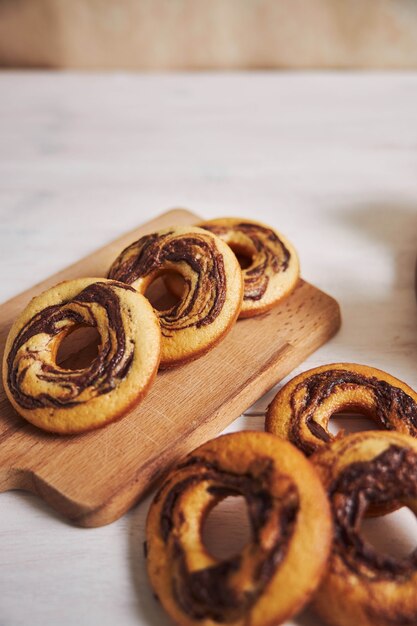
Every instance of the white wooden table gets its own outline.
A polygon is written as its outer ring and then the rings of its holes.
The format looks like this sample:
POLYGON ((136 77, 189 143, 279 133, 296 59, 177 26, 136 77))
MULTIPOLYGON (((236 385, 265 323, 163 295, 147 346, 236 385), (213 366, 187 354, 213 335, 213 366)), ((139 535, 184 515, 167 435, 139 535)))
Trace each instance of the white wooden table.
MULTIPOLYGON (((278 228, 295 243, 301 258, 303 276, 340 300, 344 324, 339 334, 299 369, 340 360, 362 362, 385 369, 417 388, 417 305, 414 292, 414 268, 417 250, 417 74, 290 73, 161 75, 149 76, 5 72, 0 75, 0 299, 6 299, 167 208, 185 205, 207 218, 228 215, 258 218, 278 228)), ((149 591, 142 553, 147 500, 111 526, 90 530, 72 527, 32 495, 6 492, 0 496, 0 626, 163 626, 169 622, 149 591)), ((232 428, 263 428, 263 417, 241 417, 232 428)), ((220 516, 222 523, 241 529, 231 506, 220 516)), ((320 622, 306 611, 290 624, 317 626, 320 622)), ((413 525, 399 521, 396 532, 407 542, 413 525)), ((255 408, 262 411, 268 400, 262 398, 255 408)))

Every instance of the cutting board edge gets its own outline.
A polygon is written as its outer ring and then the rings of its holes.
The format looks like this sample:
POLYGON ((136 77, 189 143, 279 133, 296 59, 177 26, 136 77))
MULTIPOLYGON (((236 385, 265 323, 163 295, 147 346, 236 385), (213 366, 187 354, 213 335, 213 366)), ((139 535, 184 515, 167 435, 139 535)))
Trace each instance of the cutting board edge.
MULTIPOLYGON (((0 491, 19 489, 34 493, 60 514, 78 526, 93 527, 111 523, 117 519, 149 491, 172 463, 204 441, 218 434, 255 401, 283 378, 312 352, 322 345, 337 332, 340 325, 340 309, 336 300, 316 287, 308 285, 322 296, 320 315, 317 319, 320 323, 309 336, 297 338, 294 345, 289 342, 284 344, 263 366, 222 405, 205 418, 197 427, 190 428, 184 439, 184 443, 176 450, 175 455, 162 468, 161 453, 149 459, 130 477, 125 484, 109 494, 105 501, 95 502, 87 498, 77 498, 76 489, 69 495, 65 495, 64 490, 52 484, 49 479, 31 468, 6 466, 0 467, 0 491), (292 356, 285 361, 285 367, 281 361, 283 351, 292 356), (250 393, 246 392, 250 386, 250 393)), ((98 255, 102 261, 107 258, 110 249, 114 247, 118 249, 131 243, 138 236, 155 228, 168 227, 175 221, 194 223, 203 219, 185 208, 173 208, 158 215, 149 222, 120 236, 74 263, 1 304, 0 309, 20 307, 25 298, 29 299, 38 292, 59 281, 65 279, 68 272, 83 275, 83 265, 98 255)))

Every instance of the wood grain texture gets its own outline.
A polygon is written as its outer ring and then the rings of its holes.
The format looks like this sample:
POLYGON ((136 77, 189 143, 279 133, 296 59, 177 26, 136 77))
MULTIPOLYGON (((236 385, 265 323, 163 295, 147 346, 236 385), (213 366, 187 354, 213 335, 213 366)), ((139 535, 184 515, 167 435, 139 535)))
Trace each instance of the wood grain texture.
MULTIPOLYGON (((219 433, 248 407, 337 331, 340 323, 339 307, 334 299, 301 280, 295 292, 267 315, 240 321, 222 343, 202 358, 176 369, 159 373, 156 381, 145 401, 119 421, 97 431, 81 435, 65 437, 45 433, 27 423, 16 414, 1 389, 0 410, 0 490, 19 488, 34 492, 75 523, 82 526, 98 526, 109 523, 121 516, 161 475, 175 460, 196 446, 219 433)), ((0 306, 0 342, 2 352, 7 333, 14 318, 33 296, 61 280, 86 276, 104 276, 112 261, 122 248, 143 234, 174 224, 195 223, 199 218, 186 210, 173 210, 116 240, 91 255, 0 306)))

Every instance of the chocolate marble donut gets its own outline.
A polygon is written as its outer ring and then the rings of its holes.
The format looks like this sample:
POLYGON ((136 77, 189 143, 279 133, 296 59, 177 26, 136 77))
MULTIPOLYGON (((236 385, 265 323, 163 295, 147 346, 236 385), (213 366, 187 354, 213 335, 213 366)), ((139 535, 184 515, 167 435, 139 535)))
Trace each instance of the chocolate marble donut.
POLYGON ((6 342, 3 363, 3 381, 7 396, 18 413, 31 423, 45 430, 58 433, 77 433, 99 427, 119 417, 144 397, 158 369, 160 350, 160 333, 158 321, 149 302, 133 289, 122 283, 98 278, 83 278, 63 282, 34 298, 13 324, 6 342), (67 369, 56 362, 57 351, 63 338, 82 326, 95 327, 101 339, 98 354, 89 366, 83 369, 67 369))
POLYGON ((157 277, 171 273, 180 274, 186 286, 178 303, 166 310, 156 312, 159 317, 162 335, 161 356, 161 367, 169 367, 194 359, 214 346, 232 327, 239 313, 242 302, 243 290, 241 270, 235 256, 227 245, 214 235, 196 227, 177 227, 163 230, 143 237, 133 243, 122 252, 110 268, 109 277, 131 285, 141 293, 145 293, 147 288, 157 277))
POLYGON ((381 427, 390 430, 395 430, 417 437, 417 394, 405 383, 382 371, 369 366, 347 363, 336 363, 315 368, 298 375, 287 383, 277 394, 268 408, 266 419, 266 430, 289 440, 308 455, 324 446, 334 438, 328 429, 328 423, 332 415, 346 410, 350 410, 372 418, 381 427))
POLYGON ((334 441, 326 448, 315 454, 312 458, 329 496, 334 520, 334 541, 328 571, 314 599, 314 605, 321 617, 334 626, 415 626, 417 622, 417 553, 415 549, 408 557, 398 559, 378 552, 360 535, 360 525, 368 507, 387 508, 394 502, 400 501, 417 514, 417 441, 409 436, 395 432, 369 431, 354 434, 334 441))
POLYGON ((292 444, 266 433, 245 431, 219 437, 197 448, 173 469, 152 503, 147 520, 147 567, 152 587, 166 611, 176 623, 186 626, 223 624, 261 626, 280 624, 302 608, 317 587, 326 567, 332 533, 328 501, 312 465, 292 444), (202 527, 209 512, 219 501, 230 495, 245 497, 252 531, 252 538, 239 554, 223 560, 217 559, 207 551, 202 540, 202 527))
POLYGON ((299 278, 299 263, 297 254, 293 246, 284 236, 268 226, 255 221, 237 218, 221 218, 203 222, 198 225, 222 238, 235 252, 238 256, 242 256, 249 260, 249 266, 242 269, 244 281, 244 295, 242 308, 240 314, 241 318, 254 316, 266 312, 295 288, 299 278))

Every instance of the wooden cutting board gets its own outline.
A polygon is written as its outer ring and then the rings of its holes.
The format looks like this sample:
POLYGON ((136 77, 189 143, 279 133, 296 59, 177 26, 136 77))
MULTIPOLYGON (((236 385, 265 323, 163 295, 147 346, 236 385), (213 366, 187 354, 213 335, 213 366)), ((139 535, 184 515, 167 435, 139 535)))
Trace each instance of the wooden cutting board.
MULTIPOLYGON (((46 433, 30 425, 16 414, 5 396, 4 389, 0 388, 0 490, 25 489, 37 494, 74 523, 83 526, 100 526, 114 521, 131 507, 174 461, 198 445, 219 433, 255 401, 334 334, 340 326, 340 312, 336 301, 313 286, 301 280, 295 292, 267 315, 239 321, 223 342, 202 358, 176 369, 159 373, 155 383, 145 400, 130 413, 117 422, 94 432, 73 436, 59 436, 46 433)), ((136 229, 0 306, 0 351, 2 355, 6 337, 12 322, 32 297, 60 281, 85 276, 105 276, 110 264, 123 248, 144 234, 173 225, 196 223, 200 218, 185 210, 172 210, 136 229)))

